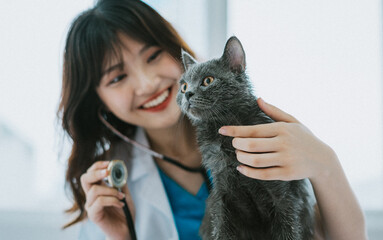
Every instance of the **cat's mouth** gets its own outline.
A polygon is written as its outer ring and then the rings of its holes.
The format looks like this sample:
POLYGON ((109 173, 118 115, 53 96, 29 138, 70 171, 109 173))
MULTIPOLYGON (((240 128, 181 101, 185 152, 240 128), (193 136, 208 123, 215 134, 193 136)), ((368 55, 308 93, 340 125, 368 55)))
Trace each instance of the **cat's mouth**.
POLYGON ((195 120, 200 120, 201 118, 200 119, 200 114, 197 112, 199 111, 194 108, 189 108, 188 106, 188 111, 187 109, 186 114, 190 119, 195 120))
POLYGON ((186 107, 186 111, 185 111, 187 115, 191 118, 195 120, 200 120, 201 118, 201 109, 196 106, 195 104, 188 102, 186 107))
POLYGON ((197 98, 192 98, 187 101, 186 109, 185 113, 189 116, 197 120, 205 118, 207 118, 203 116, 207 116, 206 113, 210 112, 213 105, 209 100, 204 98, 196 97, 197 98))

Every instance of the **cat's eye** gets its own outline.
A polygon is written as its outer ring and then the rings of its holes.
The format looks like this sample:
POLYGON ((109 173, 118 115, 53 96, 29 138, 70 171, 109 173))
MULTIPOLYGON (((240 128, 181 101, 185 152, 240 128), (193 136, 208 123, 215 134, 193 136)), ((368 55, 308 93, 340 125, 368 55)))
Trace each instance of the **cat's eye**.
POLYGON ((187 83, 186 82, 182 84, 180 90, 181 88, 181 92, 184 93, 186 92, 187 88, 187 83))
POLYGON ((214 80, 214 78, 210 76, 209 77, 205 77, 202 83, 204 85, 202 86, 207 86, 213 82, 214 80))

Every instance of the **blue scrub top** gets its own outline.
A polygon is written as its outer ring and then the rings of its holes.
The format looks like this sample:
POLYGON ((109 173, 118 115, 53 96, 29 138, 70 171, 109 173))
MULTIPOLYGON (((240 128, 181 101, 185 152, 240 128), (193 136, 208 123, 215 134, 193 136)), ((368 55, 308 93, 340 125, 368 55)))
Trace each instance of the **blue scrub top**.
POLYGON ((200 225, 204 215, 205 209, 205 202, 209 194, 208 188, 205 182, 204 182, 196 195, 191 194, 183 188, 177 183, 163 172, 159 167, 160 176, 166 191, 173 214, 180 240, 199 240, 201 239, 198 233, 200 225))

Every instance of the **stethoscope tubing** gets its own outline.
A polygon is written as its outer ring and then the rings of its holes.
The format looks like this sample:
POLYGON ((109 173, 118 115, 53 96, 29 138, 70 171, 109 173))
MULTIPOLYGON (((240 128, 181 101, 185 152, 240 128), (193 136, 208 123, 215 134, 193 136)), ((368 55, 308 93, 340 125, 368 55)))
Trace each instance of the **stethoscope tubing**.
POLYGON ((194 167, 196 168, 186 166, 175 160, 169 157, 152 150, 148 147, 129 138, 120 132, 110 124, 107 120, 102 117, 101 112, 102 111, 98 111, 98 116, 102 123, 110 130, 124 141, 133 145, 138 148, 154 157, 164 160, 173 164, 187 171, 192 172, 197 172, 206 171, 201 167, 194 167))
MULTIPOLYGON (((208 188, 209 194, 211 191, 211 183, 209 177, 205 168, 201 167, 192 168, 184 165, 179 162, 178 161, 164 155, 152 150, 148 147, 129 138, 120 132, 115 128, 103 117, 101 113, 101 108, 98 112, 98 116, 100 120, 107 128, 124 141, 131 144, 154 157, 156 157, 163 160, 173 164, 187 171, 192 172, 198 172, 202 174, 205 182, 208 188)), ((130 234, 132 240, 137 240, 133 219, 125 198, 121 200, 124 204, 123 208, 130 234)))

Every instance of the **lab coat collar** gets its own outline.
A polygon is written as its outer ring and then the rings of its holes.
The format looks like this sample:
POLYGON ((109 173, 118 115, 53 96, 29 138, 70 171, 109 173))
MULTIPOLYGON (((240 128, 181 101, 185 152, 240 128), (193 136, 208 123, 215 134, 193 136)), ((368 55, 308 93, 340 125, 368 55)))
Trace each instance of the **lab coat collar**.
MULTIPOLYGON (((156 164, 155 166, 153 158, 151 155, 136 147, 133 147, 132 156, 128 169, 130 170, 129 173, 129 177, 131 182, 133 182, 146 175, 152 172, 153 172, 153 168, 156 168, 156 164)), ((137 128, 135 137, 135 141, 145 146, 150 146, 144 131, 142 128, 138 127, 137 128)))
MULTIPOLYGON (((169 203, 165 189, 162 182, 156 165, 153 157, 149 154, 136 147, 133 147, 132 156, 130 163, 128 166, 129 172, 128 176, 130 184, 138 187, 136 194, 137 194, 137 200, 140 199, 139 201, 145 201, 161 212, 167 218, 168 222, 173 222, 172 227, 172 232, 171 237, 177 239, 178 235, 176 230, 171 208, 169 203)), ((135 137, 135 141, 146 146, 150 146, 144 130, 138 127, 136 133, 135 137)))

